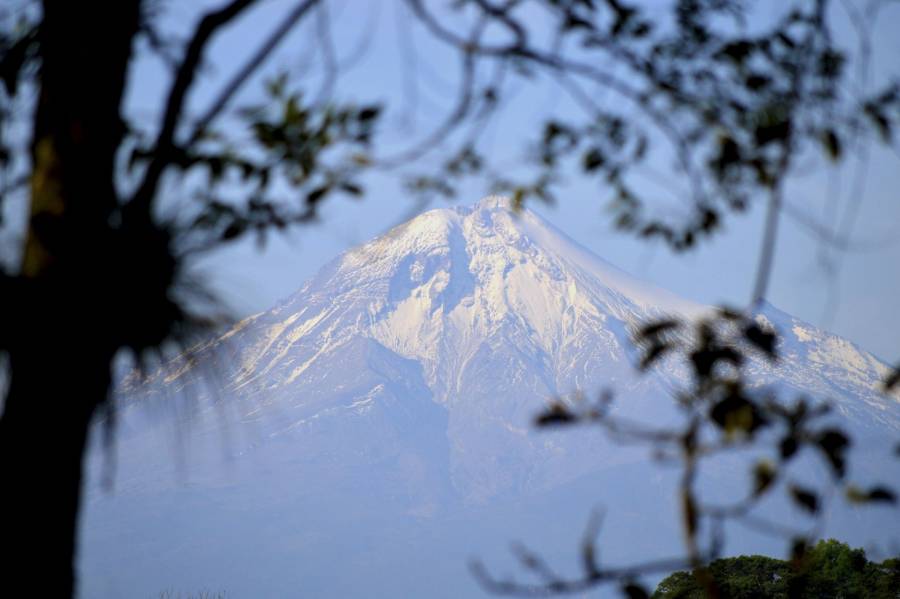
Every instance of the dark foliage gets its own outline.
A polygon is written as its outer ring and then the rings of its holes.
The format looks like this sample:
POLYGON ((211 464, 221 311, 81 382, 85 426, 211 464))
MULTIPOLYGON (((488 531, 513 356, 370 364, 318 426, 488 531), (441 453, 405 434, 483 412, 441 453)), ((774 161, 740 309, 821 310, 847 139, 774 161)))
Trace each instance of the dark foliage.
POLYGON ((701 581, 706 575, 714 582, 720 599, 838 599, 897 599, 900 595, 900 560, 894 558, 878 563, 869 561, 862 549, 854 549, 834 539, 819 542, 807 552, 802 560, 795 562, 760 556, 744 556, 714 560, 704 571, 680 571, 670 575, 660 582, 652 597, 656 599, 705 599, 708 595, 701 581))

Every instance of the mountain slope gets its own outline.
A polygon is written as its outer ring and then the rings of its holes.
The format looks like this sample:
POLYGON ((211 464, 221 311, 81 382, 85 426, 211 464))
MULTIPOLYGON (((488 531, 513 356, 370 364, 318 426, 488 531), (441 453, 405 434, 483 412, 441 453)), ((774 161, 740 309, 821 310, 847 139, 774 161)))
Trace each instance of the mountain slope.
MULTIPOLYGON (((122 437, 118 507, 92 495, 86 533, 99 550, 87 551, 86 568, 93 573, 119 537, 116 526, 163 502, 176 518, 204 522, 206 534, 220 526, 221 511, 241 517, 235 535, 277 545, 269 554, 320 559, 319 548, 339 552, 341 533, 355 535, 367 530, 407 547, 463 547, 462 529, 508 535, 511 528, 494 527, 501 506, 517 506, 530 526, 541 521, 549 495, 603 481, 605 505, 620 505, 635 527, 646 526, 648 512, 664 514, 661 482, 640 452, 610 445, 591 430, 536 434, 531 422, 546 399, 576 391, 615 390, 622 410, 648 419, 665 419, 671 390, 683 384, 688 372, 672 363, 644 377, 635 374, 631 332, 642 323, 668 314, 695 319, 711 309, 642 283, 595 257, 528 210, 513 215, 506 200, 492 196, 469 208, 434 209, 335 259, 295 293, 270 310, 251 317, 171 363, 145 381, 127 376, 121 387, 124 420, 137 422, 150 405, 185 407, 165 425, 190 428, 190 433, 172 436, 135 424, 122 437), (181 438, 188 489, 178 488, 178 461, 161 449, 181 438), (275 540, 261 533, 275 521, 293 524, 275 540), (316 524, 303 518, 317 513, 316 524)), ((832 399, 851 427, 870 440, 894 439, 900 429, 900 404, 877 390, 888 367, 862 349, 765 305, 757 316, 783 335, 779 364, 752 363, 754 384, 771 386, 785 393, 832 399)), ((357 568, 371 568, 379 548, 364 545, 351 555, 357 568)), ((593 498, 588 497, 566 516, 582 522, 593 498)), ((197 529, 181 542, 199 552, 197 529)), ((282 589, 251 587, 254 594, 278 596, 282 589)), ((322 580, 319 594, 334 591, 334 581, 322 580)), ((384 591, 397 592, 396 580, 385 579, 384 591)), ((155 529, 143 533, 163 544, 155 529)), ((656 549, 678 546, 660 540, 656 549)))

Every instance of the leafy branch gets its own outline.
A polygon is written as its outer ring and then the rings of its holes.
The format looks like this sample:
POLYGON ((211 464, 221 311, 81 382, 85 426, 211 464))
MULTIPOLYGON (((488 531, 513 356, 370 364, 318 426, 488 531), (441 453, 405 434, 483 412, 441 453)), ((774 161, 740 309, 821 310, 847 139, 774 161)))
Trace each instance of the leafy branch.
POLYGON ((855 504, 896 503, 896 491, 884 484, 862 489, 848 480, 847 457, 853 442, 847 431, 826 420, 830 408, 801 397, 791 403, 748 383, 746 370, 751 363, 761 360, 772 365, 779 359, 777 333, 750 316, 726 308, 691 323, 675 319, 658 320, 640 327, 633 336, 640 352, 639 369, 649 373, 656 368, 675 369, 686 366, 691 384, 673 394, 679 415, 675 424, 636 422, 615 413, 613 395, 608 392, 591 402, 578 395, 572 400, 556 399, 535 419, 538 427, 568 427, 581 424, 597 427, 616 443, 641 445, 652 449, 653 455, 678 465, 680 473, 677 489, 685 554, 678 558, 621 568, 606 568, 598 562, 595 542, 597 526, 592 524, 582 546, 582 574, 575 579, 555 575, 532 552, 517 552, 522 568, 539 576, 540 584, 495 580, 481 564, 474 571, 486 589, 501 593, 528 596, 573 593, 603 584, 620 584, 628 597, 649 596, 633 581, 679 561, 699 574, 710 597, 719 596, 713 578, 704 575, 706 565, 721 557, 725 523, 732 522, 790 541, 792 559, 801 560, 822 522, 825 503, 834 490, 841 490, 846 500, 855 504), (751 465, 749 493, 721 505, 706 500, 697 479, 700 464, 750 450, 761 456, 751 465), (810 526, 800 529, 762 517, 756 508, 779 488, 810 520, 810 526), (817 456, 831 474, 825 488, 813 488, 794 479, 791 468, 804 452, 817 456))

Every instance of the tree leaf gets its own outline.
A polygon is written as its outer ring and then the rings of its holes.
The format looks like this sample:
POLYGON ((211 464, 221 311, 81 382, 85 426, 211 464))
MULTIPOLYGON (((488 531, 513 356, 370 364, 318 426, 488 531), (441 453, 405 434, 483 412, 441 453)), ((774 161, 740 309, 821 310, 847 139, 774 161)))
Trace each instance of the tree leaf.
POLYGON ((629 599, 649 599, 650 596, 647 590, 641 585, 635 582, 628 582, 621 588, 623 595, 629 599))
POLYGON ((796 437, 792 435, 788 435, 781 440, 779 447, 780 454, 783 460, 787 460, 791 458, 796 454, 798 447, 798 443, 796 437))
POLYGON ((833 161, 839 161, 842 155, 842 150, 841 141, 833 129, 824 130, 819 138, 825 150, 828 157, 833 161))
POLYGON ((592 147, 586 151, 583 157, 583 168, 585 172, 592 172, 598 168, 602 167, 606 161, 604 154, 598 147, 592 147))
POLYGON ((854 486, 848 486, 845 493, 847 500, 853 503, 861 504, 875 502, 889 503, 892 504, 896 503, 896 496, 893 490, 883 486, 876 486, 866 491, 854 486))
POLYGON ((680 327, 680 322, 676 320, 661 320, 646 325, 639 329, 636 336, 639 340, 659 335, 661 333, 675 329, 680 327))
POLYGON ((326 194, 330 192, 331 188, 329 185, 324 185, 314 189, 307 194, 305 200, 307 205, 314 205, 321 201, 326 194))
POLYGON ((377 105, 372 105, 361 109, 357 116, 358 120, 364 122, 373 120, 378 117, 381 111, 381 107, 377 105))
POLYGON ((541 414, 536 418, 535 422, 537 426, 546 426, 570 424, 577 421, 576 416, 569 410, 565 404, 557 401, 552 403, 545 412, 541 414))
POLYGON ((777 471, 771 463, 767 461, 761 461, 756 464, 753 472, 754 478, 754 496, 759 496, 766 492, 774 481, 777 475, 777 471))
POLYGON ((710 418, 722 429, 728 434, 739 432, 751 434, 763 425, 765 421, 754 403, 742 395, 739 391, 735 391, 716 403, 710 410, 710 418))
POLYGON ((363 195, 363 190, 361 186, 353 182, 348 181, 340 184, 339 187, 344 192, 357 197, 363 195))
POLYGON ((775 349, 776 345, 776 337, 774 333, 765 330, 756 323, 752 323, 745 328, 744 333, 745 338, 756 347, 765 353, 769 357, 773 359, 776 355, 775 349))
POLYGON ((816 439, 816 443, 825 455, 835 473, 838 478, 843 478, 845 471, 845 453, 850 444, 849 438, 841 431, 837 429, 827 429, 819 434, 816 439))
POLYGON ((797 505, 811 514, 817 513, 819 508, 819 502, 818 495, 813 491, 793 484, 789 489, 792 498, 797 505))
POLYGON ((880 107, 872 103, 870 103, 865 106, 864 112, 873 123, 880 134, 884 143, 891 143, 892 137, 892 127, 890 122, 883 112, 880 107))
POLYGON ((654 363, 664 355, 664 353, 673 347, 669 344, 656 342, 642 355, 639 365, 639 370, 646 370, 654 363))
POLYGON ((885 379, 883 383, 883 388, 885 392, 889 392, 896 386, 900 383, 900 366, 898 366, 893 368, 889 374, 885 379))
POLYGON ((876 502, 896 503, 896 495, 892 490, 885 487, 879 487, 875 487, 869 490, 868 495, 869 501, 876 502))
POLYGON ((236 238, 246 231, 247 226, 247 222, 242 219, 236 219, 230 223, 222 233, 222 240, 230 240, 236 238))

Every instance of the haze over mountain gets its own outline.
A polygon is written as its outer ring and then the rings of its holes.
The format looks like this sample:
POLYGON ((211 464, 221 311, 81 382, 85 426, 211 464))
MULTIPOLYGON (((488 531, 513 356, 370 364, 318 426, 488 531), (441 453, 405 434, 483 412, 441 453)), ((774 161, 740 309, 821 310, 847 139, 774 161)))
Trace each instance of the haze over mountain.
MULTIPOLYGON (((617 409, 651 421, 671 415, 671 392, 685 382, 688 372, 672 361, 644 376, 637 375, 631 334, 642 323, 668 314, 694 319, 710 309, 638 281, 587 252, 529 210, 514 214, 504 198, 490 197, 472 206, 431 210, 332 261, 291 296, 181 356, 144 381, 132 373, 120 385, 121 420, 115 495, 105 496, 94 485, 88 490, 81 558, 83 596, 150 596, 164 589, 225 589, 233 596, 469 596, 480 591, 464 568, 468 556, 480 556, 503 572, 516 572, 505 548, 511 538, 530 539, 562 566, 577 567, 578 541, 591 506, 603 505, 610 514, 602 545, 613 559, 645 558, 678 550, 669 485, 674 474, 649 462, 643 452, 611 445, 596 431, 538 432, 531 424, 546 400, 574 392, 615 391, 617 409)), ((896 439, 900 428, 900 401, 878 392, 888 366, 853 344, 764 305, 756 318, 782 335, 779 363, 753 362, 752 382, 790 396, 802 395, 832 400, 844 422, 870 450, 896 439)), ((858 543, 900 540, 897 512, 877 512, 880 524, 857 512, 838 515, 835 531, 858 543)), ((747 550, 772 547, 770 542, 750 535, 736 542, 747 550)), ((863 473, 886 472, 880 464, 862 463, 863 473)), ((96 472, 103 455, 98 449, 91 460, 96 472)))

